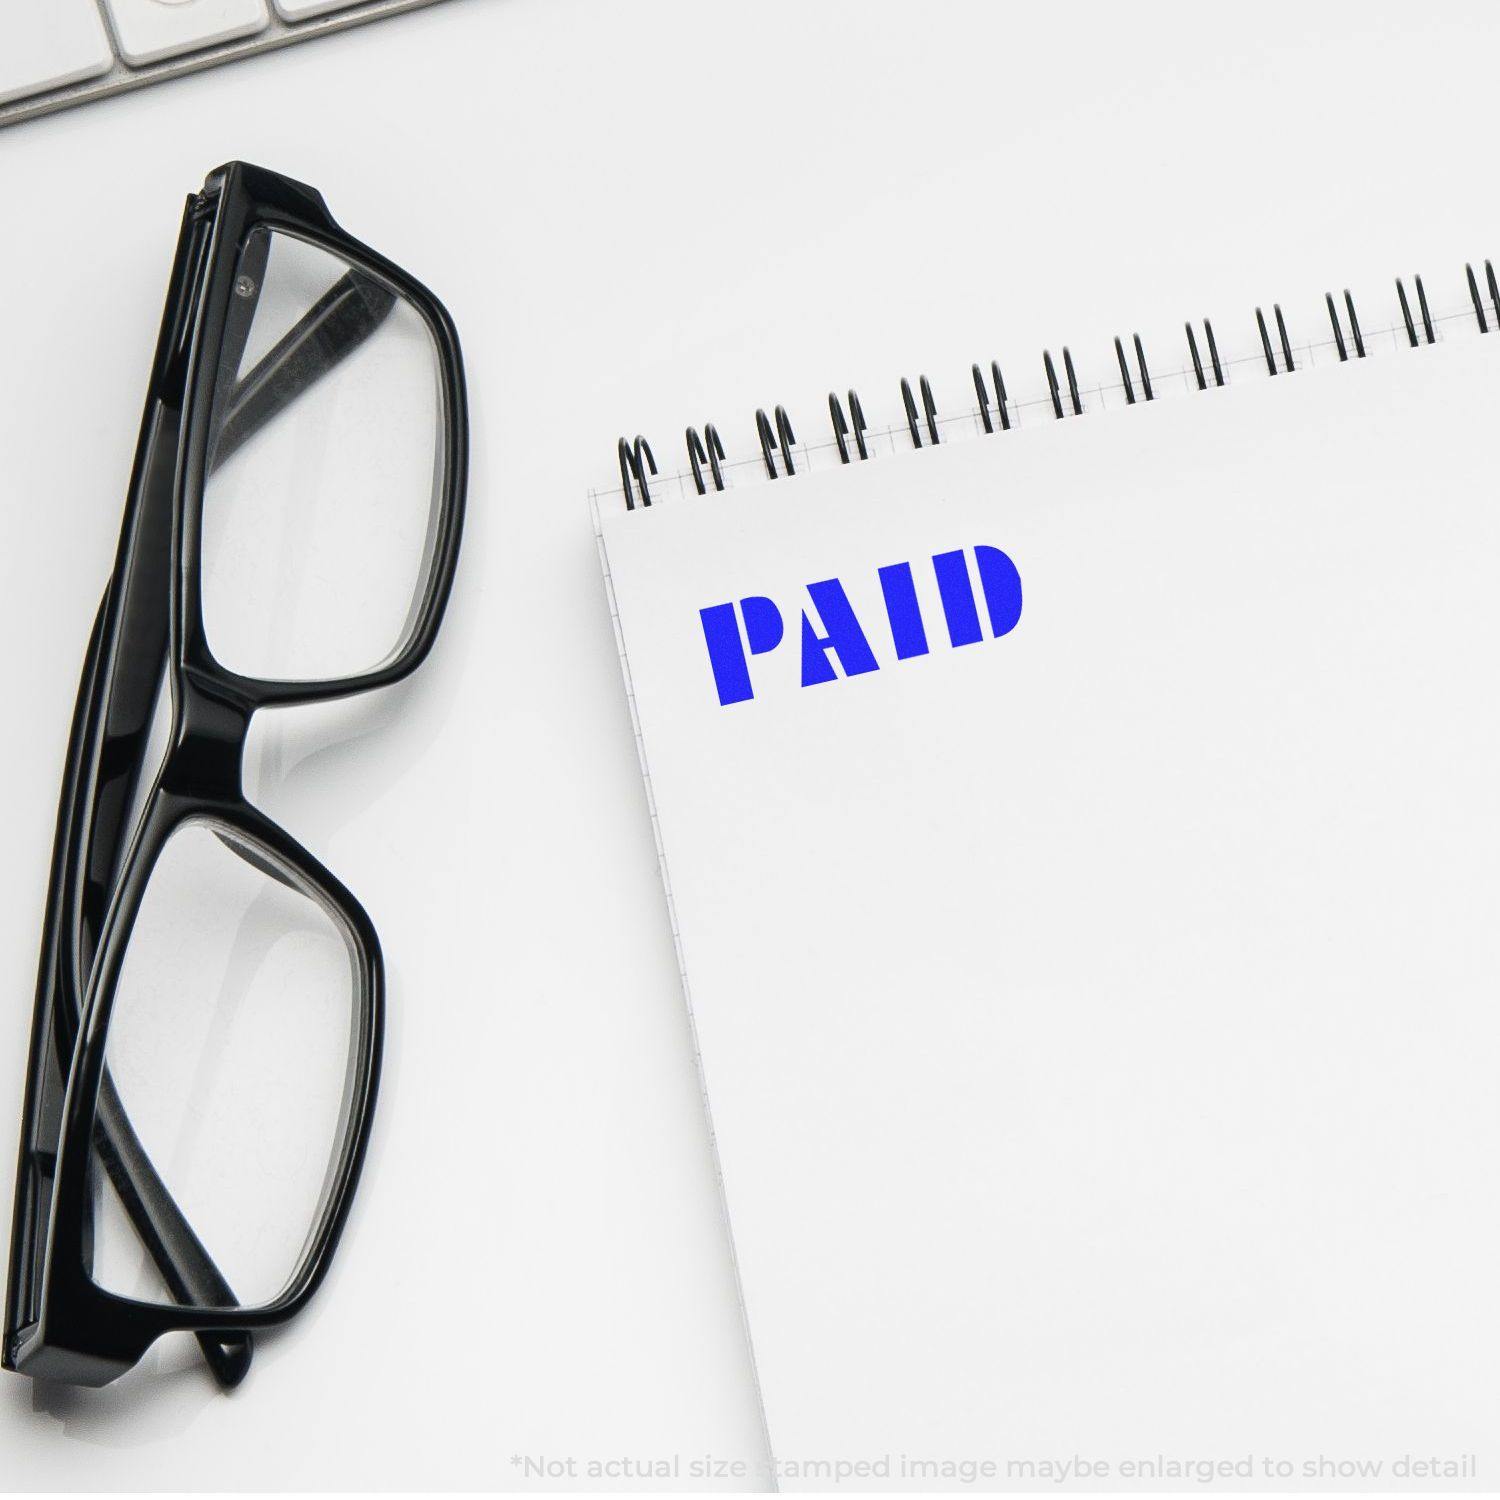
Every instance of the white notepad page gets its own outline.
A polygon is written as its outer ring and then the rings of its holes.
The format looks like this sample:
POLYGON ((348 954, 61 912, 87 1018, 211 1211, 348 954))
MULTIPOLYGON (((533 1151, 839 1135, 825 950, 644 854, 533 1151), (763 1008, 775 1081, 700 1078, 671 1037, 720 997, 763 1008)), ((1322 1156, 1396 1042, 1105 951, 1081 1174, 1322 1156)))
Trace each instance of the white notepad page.
POLYGON ((626 513, 614 496, 600 523, 772 1447, 786 1488, 829 1483, 818 1463, 873 1463, 873 1483, 1045 1484, 1080 1457, 1104 1487, 1201 1487, 1170 1463, 1229 1463, 1219 1488, 1307 1487, 1316 1463, 1363 1463, 1365 1484, 1492 1486, 1500 1474, 1500 505, 1493 421, 1500 390, 1500 339, 1478 339, 1253 382, 626 513), (965 558, 984 640, 952 647, 932 558, 978 546, 1000 550, 1018 570, 1024 604, 1014 630, 993 639, 974 553, 965 558), (803 611, 829 633, 805 586, 838 578, 878 669, 803 686, 803 611), (774 631, 752 598, 769 599, 785 623, 781 644, 742 656, 753 697, 721 705, 699 611, 730 602, 764 649, 774 631), (895 637, 878 570, 908 562, 929 650, 897 660, 895 637))

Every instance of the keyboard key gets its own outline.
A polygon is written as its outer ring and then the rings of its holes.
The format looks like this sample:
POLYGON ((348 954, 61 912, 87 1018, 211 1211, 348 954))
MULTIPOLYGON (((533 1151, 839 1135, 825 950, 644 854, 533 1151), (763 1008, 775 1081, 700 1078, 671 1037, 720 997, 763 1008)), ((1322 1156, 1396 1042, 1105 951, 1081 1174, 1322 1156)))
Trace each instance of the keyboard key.
POLYGON ((99 75, 109 70, 114 60, 95 0, 4 0, 0 5, 0 104, 99 75))
POLYGON ((295 21, 351 7, 363 0, 273 0, 277 12, 284 20, 295 21))
POLYGON ((125 62, 136 66, 181 55, 214 44, 253 35, 268 26, 269 16, 264 0, 105 0, 125 62))

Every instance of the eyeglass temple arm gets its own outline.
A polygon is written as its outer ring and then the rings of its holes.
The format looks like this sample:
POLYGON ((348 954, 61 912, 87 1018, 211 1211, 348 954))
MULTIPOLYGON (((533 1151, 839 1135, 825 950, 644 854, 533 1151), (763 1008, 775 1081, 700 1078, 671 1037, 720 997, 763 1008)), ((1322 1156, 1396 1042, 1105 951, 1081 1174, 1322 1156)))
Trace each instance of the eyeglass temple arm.
MULTIPOLYGON (((101 1082, 94 1146, 125 1211, 173 1298, 186 1305, 227 1306, 236 1304, 234 1293, 170 1194, 133 1129, 107 1068, 101 1082)), ((93 829, 87 830, 89 866, 98 870, 101 858, 112 871, 117 866, 125 834, 124 813, 140 775, 145 746, 145 730, 132 735, 115 734, 115 753, 124 748, 132 760, 107 808, 96 808, 93 829)), ((252 1335, 201 1332, 196 1336, 216 1380, 226 1388, 237 1385, 248 1371, 253 1351, 252 1335)), ((92 638, 77 712, 91 719, 105 711, 97 696, 106 616, 111 599, 107 590, 92 638)), ((149 649, 159 629, 130 607, 129 587, 121 621, 121 645, 149 649)), ((65 1023, 81 1014, 82 999, 64 971, 54 974, 54 1015, 65 1023)), ((136 704, 110 704, 149 727, 150 709, 130 680, 123 685, 136 704)), ((64 1023, 59 1032, 60 1066, 66 1076, 77 1026, 64 1023)), ((81 779, 74 797, 80 801, 84 789, 81 779)), ((158 663, 166 656, 163 638, 158 663)))
MULTIPOLYGON (((121 1202, 171 1295, 180 1304, 192 1306, 235 1306, 238 1300, 155 1170, 127 1116, 108 1072, 102 1080, 96 1124, 95 1146, 121 1202)), ((252 1335, 247 1331, 197 1334, 198 1341, 217 1381, 227 1389, 237 1385, 248 1371, 253 1353, 252 1335)))
MULTIPOLYGON (((116 870, 128 833, 124 815, 144 769, 145 731, 167 650, 166 616, 158 601, 166 597, 168 577, 145 578, 153 559, 169 556, 169 536, 160 529, 170 522, 170 479, 176 444, 153 442, 142 480, 147 489, 139 525, 158 534, 141 536, 133 552, 138 576, 126 578, 117 663, 126 669, 118 690, 126 701, 113 703, 105 733, 129 760, 113 796, 96 811, 89 849, 90 868, 116 870)), ((352 271, 340 279, 236 385, 210 462, 219 464, 375 332, 394 304, 394 296, 375 282, 352 271)), ((107 1071, 101 1084, 95 1146, 127 1214, 172 1295, 181 1303, 231 1306, 238 1300, 152 1165, 107 1071)), ((254 1344, 248 1332, 230 1336, 201 1333, 198 1340, 217 1380, 226 1387, 239 1383, 248 1369, 254 1344)), ((253 266, 255 292, 238 316, 229 320, 220 354, 221 366, 230 370, 239 363, 266 261, 263 252, 253 266)), ((92 688, 103 631, 96 628, 87 680, 92 688)), ((101 604, 101 623, 109 601, 101 604)))
MULTIPOLYGON (((237 449, 361 346, 387 318, 395 303, 395 295, 373 279, 351 269, 331 287, 231 390, 210 449, 209 472, 221 466, 237 449)), ((233 308, 219 357, 227 380, 233 380, 259 290, 243 296, 236 292, 236 302, 252 304, 233 308)))
MULTIPOLYGON (((215 467, 370 336, 390 312, 395 297, 374 281, 351 271, 341 278, 235 386, 210 462, 215 467)), ((100 1093, 94 1145, 134 1228, 174 1298, 185 1304, 232 1306, 238 1300, 154 1168, 106 1070, 100 1093)), ((96 809, 88 853, 89 867, 116 869, 128 831, 124 815, 143 770, 144 732, 117 729, 119 723, 146 725, 167 649, 166 610, 157 601, 165 599, 168 580, 163 569, 159 579, 128 578, 117 651, 120 661, 127 663, 126 702, 110 704, 114 742, 125 741, 130 764, 107 807, 96 809)), ((249 1332, 221 1336, 207 1332, 196 1335, 217 1381, 226 1388, 238 1384, 248 1370, 254 1345, 249 1332)), ((157 442, 143 478, 148 488, 139 521, 145 528, 170 523, 169 484, 171 444, 157 442)), ((95 700, 108 592, 93 637, 79 712, 103 711, 95 700)), ((220 361, 231 370, 238 362, 258 294, 258 287, 241 319, 230 321, 220 361)), ((132 556, 137 559, 168 556, 168 536, 142 537, 132 556)))
MULTIPOLYGON (((35 1024, 52 1032, 44 1052, 34 1056, 25 1099, 20 1169, 17 1179, 11 1274, 6 1306, 7 1326, 16 1327, 41 1271, 35 1237, 42 1231, 34 1216, 45 1211, 45 1200, 38 1201, 38 1177, 51 1175, 56 1152, 57 1116, 78 1035, 82 1007, 80 963, 90 961, 92 954, 72 958, 64 870, 75 863, 79 844, 84 841, 90 773, 84 762, 104 708, 98 697, 105 623, 111 598, 108 591, 91 635, 70 736, 69 769, 59 821, 59 842, 47 899, 45 954, 35 1024)), ((102 1082, 93 1146, 116 1188, 121 1202, 172 1295, 183 1304, 230 1307, 237 1300, 156 1173, 127 1119, 107 1070, 102 1082)), ((227 1388, 240 1382, 249 1367, 254 1346, 249 1332, 200 1332, 197 1337, 216 1380, 227 1388)), ((91 893, 81 893, 86 906, 91 893)))
MULTIPOLYGON (((145 736, 166 656, 169 535, 175 443, 162 442, 156 433, 134 482, 144 486, 136 516, 136 536, 121 615, 115 662, 128 664, 108 705, 98 700, 106 621, 116 580, 105 593, 91 638, 74 719, 87 744, 96 738, 86 727, 107 713, 104 735, 112 753, 113 794, 95 805, 90 827, 81 830, 87 789, 81 776, 70 786, 71 825, 80 832, 89 871, 116 870, 128 832, 125 817, 144 768, 145 736)), ((388 315, 395 298, 380 284, 351 270, 233 388, 210 465, 221 462, 365 340, 388 315)), ((231 1306, 238 1300, 152 1165, 106 1070, 101 1084, 94 1147, 135 1230, 174 1298, 186 1304, 231 1306)), ((251 296, 236 295, 218 362, 233 380, 253 318, 267 257, 265 244, 245 254, 251 296)), ((66 1077, 83 998, 60 962, 48 972, 58 1066, 66 1077)), ((196 1335, 216 1380, 225 1388, 240 1383, 251 1362, 254 1341, 248 1331, 223 1335, 204 1332, 196 1335)), ((45 1149, 33 1133, 38 1120, 29 1114, 27 1156, 36 1159, 45 1149)), ((84 894, 85 906, 106 899, 100 881, 92 880, 84 894)), ((62 912, 54 907, 48 921, 62 922, 62 912)))

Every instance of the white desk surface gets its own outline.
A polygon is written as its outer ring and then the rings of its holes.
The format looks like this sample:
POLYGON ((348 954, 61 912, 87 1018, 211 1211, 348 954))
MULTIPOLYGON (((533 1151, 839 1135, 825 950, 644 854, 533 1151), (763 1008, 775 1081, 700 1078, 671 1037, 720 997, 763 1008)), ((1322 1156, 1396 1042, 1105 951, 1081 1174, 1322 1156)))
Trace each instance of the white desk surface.
POLYGON ((534 1486, 515 1456, 574 1464, 556 1487, 608 1488, 589 1461, 671 1459, 713 1458, 758 1463, 763 1445, 647 815, 584 494, 614 480, 614 438, 640 430, 675 470, 684 423, 716 420, 735 456, 752 451, 754 408, 785 402, 800 428, 821 429, 828 387, 858 387, 873 421, 896 419, 900 375, 931 374, 941 404, 968 405, 968 363, 999 356, 1014 386, 1038 384, 1041 348, 1070 344, 1087 380, 1108 378, 1112 335, 1140 330, 1154 359, 1180 366, 1183 319, 1205 315, 1242 345, 1258 303, 1282 302, 1296 337, 1323 337, 1322 292, 1351 286, 1368 323, 1394 317, 1393 275, 1421 271, 1435 300, 1461 299, 1463 260, 1500 254, 1492 80, 1500 14, 1483 5, 1261 4, 1237 17, 1206 6, 736 3, 456 0, 393 21, 23 126, 0 135, 0 281, 5 371, 0 409, 1 633, 12 645, 0 796, 1 1147, 18 1117, 35 956, 62 749, 85 637, 111 555, 182 198, 225 158, 253 159, 320 187, 340 222, 427 281, 451 308, 466 346, 474 423, 470 532, 449 628, 421 679, 352 723, 359 743, 301 763, 266 804, 335 867, 376 916, 394 971, 385 1087, 366 1179, 335 1272, 308 1314, 262 1349, 247 1385, 221 1397, 187 1349, 169 1347, 107 1392, 43 1392, 12 1376, 0 1381, 0 1483, 24 1487, 534 1486))

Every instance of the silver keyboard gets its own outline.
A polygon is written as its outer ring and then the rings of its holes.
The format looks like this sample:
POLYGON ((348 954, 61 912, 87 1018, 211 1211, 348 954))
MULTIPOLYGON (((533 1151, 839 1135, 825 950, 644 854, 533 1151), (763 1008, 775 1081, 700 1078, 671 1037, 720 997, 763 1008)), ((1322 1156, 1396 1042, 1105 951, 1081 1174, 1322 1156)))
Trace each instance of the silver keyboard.
POLYGON ((76 104, 438 2, 433 0, 0 0, 0 127, 76 104))

